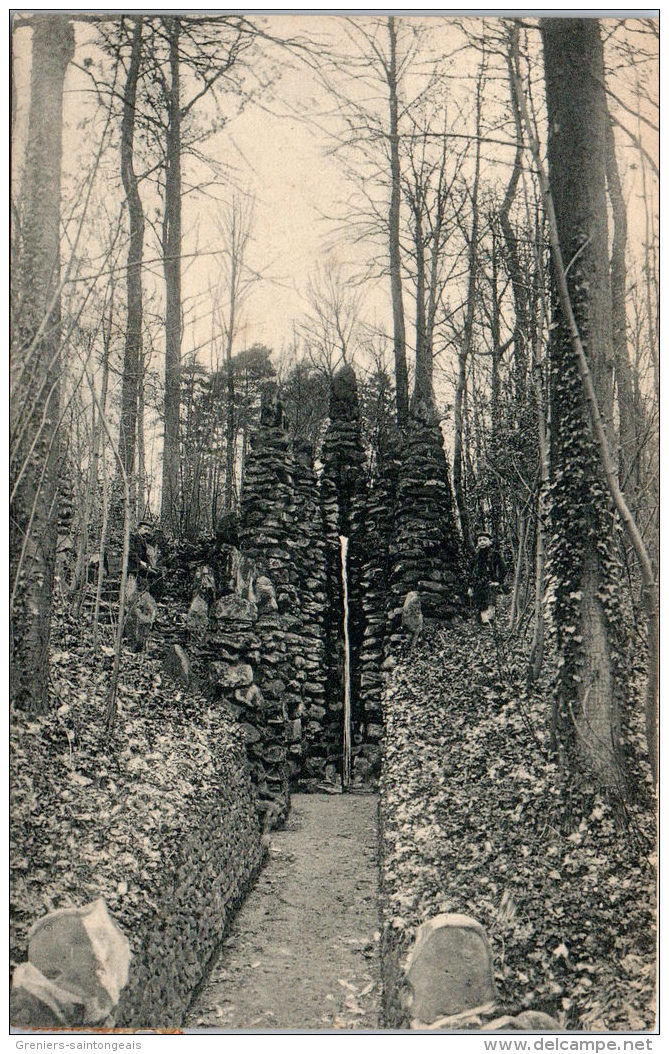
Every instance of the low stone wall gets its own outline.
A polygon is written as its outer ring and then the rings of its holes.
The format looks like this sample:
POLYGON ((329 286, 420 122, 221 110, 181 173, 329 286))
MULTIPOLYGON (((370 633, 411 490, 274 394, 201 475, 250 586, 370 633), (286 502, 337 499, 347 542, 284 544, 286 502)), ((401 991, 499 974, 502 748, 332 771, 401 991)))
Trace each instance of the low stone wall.
POLYGON ((166 1028, 179 1027, 196 989, 206 975, 210 961, 217 951, 233 917, 262 863, 263 855, 248 774, 238 757, 221 758, 219 788, 191 805, 182 838, 161 846, 164 864, 160 885, 155 900, 155 914, 134 936, 129 981, 122 994, 116 1017, 117 1027, 166 1028))
MULTIPOLYGON (((113 656, 93 654, 88 663, 72 662, 72 651, 53 650, 52 677, 59 708, 44 715, 11 712, 12 785, 11 848, 11 966, 26 962, 30 927, 49 911, 84 905, 101 897, 131 946, 130 974, 116 1012, 116 1025, 131 1028, 177 1028, 237 908, 262 864, 264 851, 242 728, 222 707, 203 697, 193 685, 186 688, 163 673, 159 649, 150 640, 148 653, 140 655, 124 649, 119 686, 119 714, 114 735, 105 739, 101 724, 99 686, 107 681, 113 656)), ((66 638, 73 649, 74 627, 66 638)))

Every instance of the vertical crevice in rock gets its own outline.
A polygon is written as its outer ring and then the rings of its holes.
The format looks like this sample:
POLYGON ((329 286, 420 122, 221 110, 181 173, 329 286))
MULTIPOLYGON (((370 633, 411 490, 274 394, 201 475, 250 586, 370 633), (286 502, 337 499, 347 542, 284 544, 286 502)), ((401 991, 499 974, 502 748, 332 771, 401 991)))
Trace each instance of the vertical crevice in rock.
POLYGON ((392 565, 391 580, 392 606, 390 617, 391 636, 399 633, 402 606, 407 593, 413 591, 419 592, 423 613, 429 618, 448 620, 463 607, 464 580, 459 540, 455 523, 451 490, 441 431, 438 421, 431 411, 421 406, 411 415, 404 431, 397 489, 395 521, 390 553, 392 565))
POLYGON ((365 455, 362 441, 356 376, 351 366, 344 366, 332 380, 329 421, 322 452, 321 501, 324 521, 327 592, 327 609, 325 640, 328 691, 326 723, 323 733, 327 751, 339 770, 341 761, 343 721, 343 608, 340 536, 348 537, 349 604, 353 753, 357 757, 364 737, 364 717, 360 697, 360 657, 364 628, 362 596, 362 575, 364 560, 364 525, 366 500, 365 455))

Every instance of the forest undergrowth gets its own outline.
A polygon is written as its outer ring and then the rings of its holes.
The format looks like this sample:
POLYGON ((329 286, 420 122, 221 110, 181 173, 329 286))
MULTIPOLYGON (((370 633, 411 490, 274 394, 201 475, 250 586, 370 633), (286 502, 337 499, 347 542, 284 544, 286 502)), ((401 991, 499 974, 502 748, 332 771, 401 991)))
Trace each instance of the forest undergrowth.
POLYGON ((181 848, 195 829, 206 805, 216 801, 221 778, 242 770, 246 762, 241 732, 226 714, 210 706, 195 689, 181 687, 163 672, 158 639, 150 644, 148 653, 137 654, 124 645, 118 691, 118 719, 112 736, 104 731, 105 701, 113 664, 113 627, 101 626, 101 647, 94 650, 91 620, 87 616, 77 619, 61 610, 54 622, 50 676, 50 712, 40 717, 16 710, 11 713, 10 935, 12 968, 26 957, 28 928, 48 910, 82 904, 101 896, 126 933, 131 937, 160 910, 154 899, 164 876, 178 860, 181 848))
MULTIPOLYGON (((401 657, 388 685, 386 704, 385 762, 381 785, 385 856, 382 863, 382 910, 400 945, 407 947, 417 925, 437 912, 462 912, 483 924, 491 941, 501 1012, 516 1013, 526 1008, 551 1013, 565 1030, 649 1030, 655 1025, 655 825, 648 787, 649 775, 642 765, 640 794, 605 795, 588 779, 565 779, 549 752, 550 669, 530 692, 526 686, 527 653, 522 639, 505 640, 504 631, 457 619, 449 628, 429 632, 401 657)), ((631 737, 642 743, 642 702, 631 737)))
MULTIPOLYGON (((603 794, 590 780, 566 780, 549 754, 550 669, 530 692, 526 686, 526 647, 521 639, 459 619, 448 628, 430 630, 401 656, 391 678, 386 699, 385 763, 380 786, 385 838, 381 891, 385 921, 408 946, 416 926, 434 913, 456 911, 474 916, 486 929, 492 945, 500 1013, 534 1009, 552 1013, 566 1030, 641 1030, 655 1027, 655 825, 647 791, 636 798, 603 794)), ((215 795, 219 773, 212 750, 235 770, 245 764, 241 733, 194 690, 177 685, 163 672, 158 639, 141 656, 124 647, 119 688, 119 719, 112 739, 104 733, 104 703, 113 661, 113 631, 94 652, 90 624, 61 611, 55 624, 51 668, 51 712, 42 716, 11 713, 11 967, 25 957, 27 929, 46 911, 102 896, 127 933, 157 910, 152 898, 160 871, 175 856, 198 815, 203 797, 215 795)), ((642 742, 641 716, 634 737, 642 742)))

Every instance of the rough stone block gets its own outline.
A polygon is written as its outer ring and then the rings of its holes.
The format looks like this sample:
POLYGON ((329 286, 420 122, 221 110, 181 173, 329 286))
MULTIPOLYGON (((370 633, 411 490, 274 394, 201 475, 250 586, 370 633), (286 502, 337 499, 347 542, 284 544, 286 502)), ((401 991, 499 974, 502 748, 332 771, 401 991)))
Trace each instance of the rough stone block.
POLYGON ((526 1031, 530 1032, 539 1031, 560 1031, 560 1023, 554 1018, 542 1011, 524 1011, 514 1017, 506 1015, 484 1024, 484 1031, 526 1031))
POLYGON ((402 610, 402 625, 405 631, 414 634, 419 633, 423 625, 423 619, 420 596, 416 591, 410 591, 406 596, 402 610))
POLYGON ((209 621, 209 607, 207 601, 204 596, 197 594, 192 601, 187 616, 187 625, 189 630, 193 633, 199 634, 204 632, 208 629, 209 621))
POLYGON ((302 723, 300 717, 285 723, 285 737, 287 742, 294 743, 300 740, 302 735, 302 723))
POLYGON ((134 649, 139 651, 146 645, 155 621, 157 610, 156 601, 147 590, 138 595, 136 593, 130 603, 125 627, 126 633, 132 642, 134 649))
POLYGON ((272 698, 280 697, 286 692, 286 685, 285 681, 278 678, 273 678, 264 682, 263 683, 263 690, 266 695, 272 698))
POLYGON ((241 727, 246 743, 255 743, 260 741, 262 737, 260 731, 253 725, 247 722, 242 722, 241 727))
POLYGON ((264 698, 259 686, 252 684, 247 688, 240 688, 235 691, 235 698, 244 704, 247 708, 259 711, 264 709, 264 698))
POLYGON ((10 1023, 15 1027, 37 1027, 46 1028, 61 1025, 83 1025, 85 1008, 83 998, 65 990, 48 979, 28 961, 17 966, 14 972, 10 994, 10 1023))
POLYGON ((363 779, 372 773, 372 763, 366 758, 361 755, 353 758, 353 772, 355 776, 363 779))
POLYGON ((235 688, 252 685, 253 680, 253 671, 251 666, 244 663, 228 666, 218 663, 213 664, 216 675, 216 682, 220 688, 235 688))
POLYGON ((191 671, 189 659, 181 645, 175 643, 166 647, 163 656, 163 664, 166 671, 172 678, 186 685, 190 684, 191 671))
POLYGON ((210 567, 203 565, 197 569, 195 576, 195 592, 205 598, 210 602, 214 600, 216 593, 216 586, 214 574, 210 567))
POLYGON ((213 610, 213 618, 218 619, 242 620, 249 621, 255 621, 258 614, 256 604, 249 600, 236 594, 231 594, 226 596, 221 597, 216 603, 213 610))
MULTIPOLYGON (((84 1023, 93 1023, 105 1020, 117 1004, 121 990, 127 982, 130 957, 130 943, 109 914, 104 899, 100 898, 82 907, 62 909, 50 912, 33 926, 30 935, 28 955, 31 965, 49 981, 58 988, 63 989, 77 1002, 84 1004, 84 1023)), ((61 1012, 67 1013, 65 1006, 61 1012)))
POLYGON ((483 927, 472 918, 459 914, 441 914, 430 919, 419 927, 414 944, 409 954, 405 972, 408 989, 407 1008, 414 1021, 428 1026, 441 1018, 495 1003, 497 996, 493 979, 490 947, 483 927))
POLYGON ((255 584, 255 591, 257 608, 259 614, 265 614, 269 612, 276 612, 278 608, 276 594, 274 587, 270 579, 266 576, 259 576, 255 584))

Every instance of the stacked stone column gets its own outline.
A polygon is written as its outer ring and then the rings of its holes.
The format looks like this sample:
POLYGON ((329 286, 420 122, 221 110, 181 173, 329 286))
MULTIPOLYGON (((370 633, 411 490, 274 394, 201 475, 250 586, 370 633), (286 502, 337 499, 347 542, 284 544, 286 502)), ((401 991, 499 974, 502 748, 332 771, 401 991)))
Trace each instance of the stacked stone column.
POLYGON ((289 731, 289 719, 286 701, 287 687, 285 676, 289 666, 282 622, 273 588, 269 579, 263 576, 256 581, 257 607, 258 614, 255 629, 258 637, 259 649, 256 671, 256 680, 261 690, 263 713, 263 735, 254 746, 247 745, 247 749, 254 757, 259 809, 265 813, 269 812, 272 827, 286 819, 290 803, 289 793, 292 771, 291 749, 294 745, 294 738, 289 731))
POLYGON ((252 440, 250 453, 247 461, 241 505, 240 540, 242 548, 256 563, 259 571, 268 575, 275 587, 280 623, 272 632, 263 637, 262 666, 271 680, 282 684, 282 697, 289 719, 299 719, 301 696, 285 635, 294 628, 298 603, 297 575, 295 567, 293 462, 289 439, 284 428, 283 411, 273 389, 268 389, 264 394, 258 431, 252 440))
POLYGON ((340 536, 348 537, 348 586, 353 752, 357 753, 364 737, 365 720, 360 701, 360 655, 364 626, 362 599, 362 575, 364 560, 364 516, 366 500, 365 455, 361 437, 360 417, 356 377, 352 368, 345 365, 333 379, 330 399, 329 424, 322 450, 321 502, 324 522, 327 590, 327 609, 325 642, 328 679, 327 716, 323 732, 326 749, 340 770, 342 753, 344 688, 343 681, 343 622, 344 618, 340 536))
POLYGON ((326 565, 323 523, 316 478, 313 465, 314 459, 313 449, 309 444, 297 443, 294 450, 295 561, 298 578, 299 601, 298 614, 300 622, 294 631, 296 639, 293 655, 301 693, 301 715, 303 742, 303 758, 302 777, 304 781, 325 779, 327 751, 323 743, 323 723, 326 716, 326 673, 324 631, 326 596, 326 565))
POLYGON ((462 572, 459 540, 456 530, 451 490, 441 431, 438 422, 429 408, 420 407, 411 416, 404 431, 398 483, 393 535, 390 548, 392 607, 390 614, 391 637, 398 634, 403 601, 409 591, 414 590, 420 594, 423 615, 447 621, 462 608, 464 579, 462 572))
POLYGON ((284 425, 281 406, 274 393, 270 391, 264 396, 259 429, 255 437, 247 466, 242 501, 240 535, 245 549, 270 576, 275 585, 278 608, 261 632, 261 684, 268 698, 282 699, 286 713, 285 724, 289 780, 294 783, 305 777, 323 776, 326 763, 315 762, 305 768, 306 742, 312 743, 319 737, 320 723, 325 714, 325 681, 323 634, 323 616, 325 601, 324 543, 311 452, 299 449, 295 458, 284 425))
POLYGON ((360 696, 364 713, 367 741, 357 767, 364 772, 368 765, 374 768, 378 759, 378 742, 382 734, 383 723, 382 708, 382 694, 384 683, 382 670, 389 605, 391 569, 390 543, 394 528, 396 498, 400 468, 399 435, 393 434, 384 437, 380 445, 376 474, 368 495, 365 531, 365 546, 366 558, 362 580, 365 625, 361 653, 360 696))
MULTIPOLYGON (((262 656, 266 646, 266 592, 257 605, 249 596, 253 571, 246 580, 238 578, 235 592, 229 592, 229 581, 223 583, 223 595, 217 588, 211 568, 205 567, 197 574, 195 593, 188 613, 189 649, 199 670, 206 673, 210 695, 238 720, 243 735, 252 779, 256 789, 258 809, 263 826, 276 826, 285 820, 289 806, 288 779, 285 740, 285 713, 282 699, 277 700, 269 694, 265 697, 257 682, 262 671, 262 656)), ((238 552, 238 565, 242 562, 238 552)))

